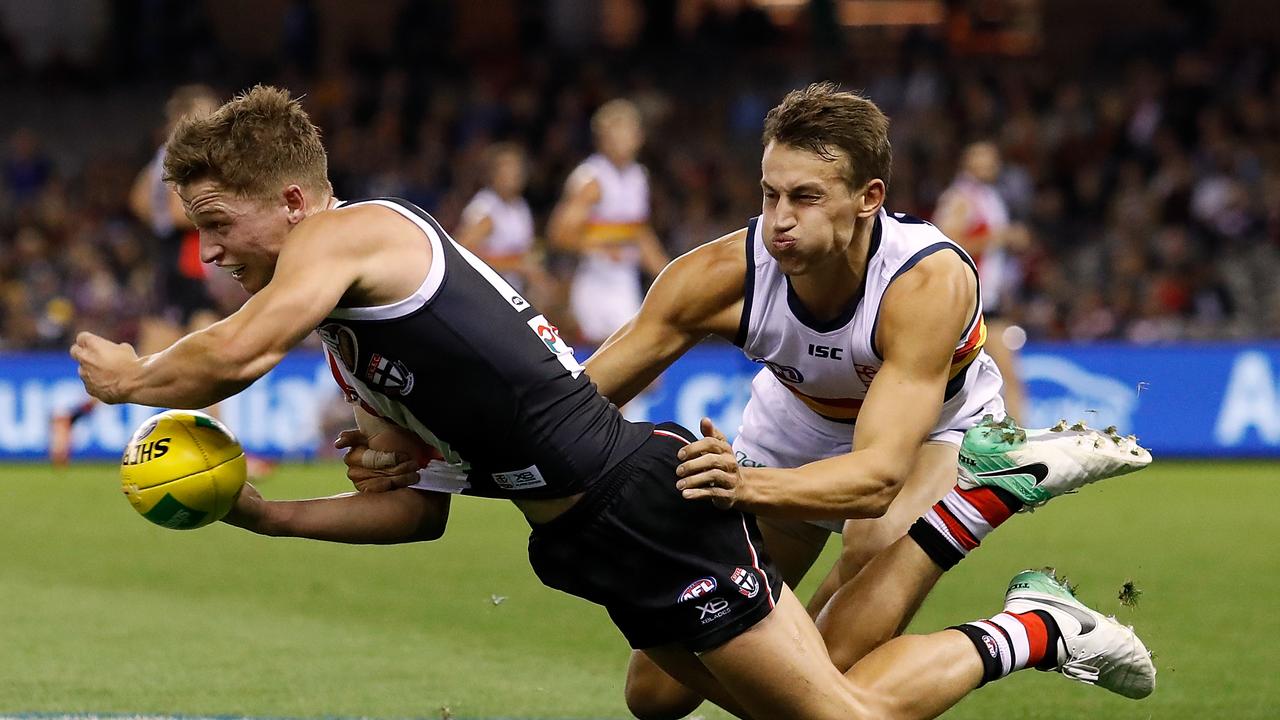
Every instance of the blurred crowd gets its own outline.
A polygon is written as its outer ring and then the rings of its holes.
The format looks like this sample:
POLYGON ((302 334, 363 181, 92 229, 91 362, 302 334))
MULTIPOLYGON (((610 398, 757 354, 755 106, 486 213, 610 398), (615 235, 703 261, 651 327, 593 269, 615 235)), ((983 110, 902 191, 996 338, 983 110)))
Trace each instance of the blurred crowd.
MULTIPOLYGON (((1280 90, 1280 54, 1262 48, 1174 42, 1089 54, 1070 67, 1030 58, 958 58, 942 37, 907 32, 886 43, 876 57, 826 63, 793 51, 761 15, 739 8, 729 15, 709 14, 685 34, 660 40, 677 48, 564 56, 537 48, 471 62, 433 50, 421 37, 434 18, 401 17, 395 43, 384 54, 354 54, 332 68, 308 56, 307 15, 294 16, 282 44, 294 61, 220 78, 205 65, 188 68, 226 95, 254 81, 280 83, 299 95, 326 137, 335 191, 340 198, 403 196, 433 213, 450 231, 458 229, 469 201, 484 184, 494 143, 521 150, 540 270, 551 318, 566 301, 575 257, 545 243, 549 220, 572 169, 592 151, 591 113, 611 98, 628 97, 641 112, 646 139, 638 160, 648 168, 653 230, 671 257, 740 227, 759 210, 759 134, 764 115, 789 88, 828 78, 869 95, 891 118, 895 158, 888 208, 930 219, 960 170, 964 149, 975 141, 991 141, 1001 159, 993 184, 1024 237, 1008 249, 1012 281, 1003 316, 1036 340, 1163 342, 1178 339, 1280 337, 1280 90)), ((162 141, 165 98, 186 77, 176 78, 137 106, 137 137, 113 138, 103 152, 70 158, 56 150, 63 138, 31 125, 10 130, 0 146, 0 350, 63 348, 80 328, 135 342, 148 319, 170 306, 163 264, 173 260, 150 225, 130 211, 129 190, 162 141)), ((67 79, 56 90, 69 96, 90 91, 67 79)), ((239 300, 230 292, 213 294, 227 311, 239 300)), ((80 132, 94 133, 93 119, 86 117, 80 132)))

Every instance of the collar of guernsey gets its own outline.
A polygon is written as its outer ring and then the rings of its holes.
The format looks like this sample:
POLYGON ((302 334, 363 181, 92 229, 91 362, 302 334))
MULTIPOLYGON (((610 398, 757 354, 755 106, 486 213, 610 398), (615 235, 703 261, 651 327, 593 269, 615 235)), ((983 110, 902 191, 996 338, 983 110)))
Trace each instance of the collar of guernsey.
MULTIPOLYGON (((744 292, 744 308, 736 343, 797 402, 824 418, 851 424, 857 417, 869 387, 884 360, 875 342, 882 300, 891 283, 924 259, 938 252, 954 252, 973 269, 973 260, 958 246, 930 224, 915 217, 881 210, 873 226, 862 287, 842 310, 829 320, 817 319, 796 295, 790 282, 765 247, 760 217, 749 221, 746 248, 747 271, 744 292)), ((979 298, 975 298, 975 309, 957 342, 951 361, 946 400, 962 393, 967 370, 981 352, 987 335, 979 298)))

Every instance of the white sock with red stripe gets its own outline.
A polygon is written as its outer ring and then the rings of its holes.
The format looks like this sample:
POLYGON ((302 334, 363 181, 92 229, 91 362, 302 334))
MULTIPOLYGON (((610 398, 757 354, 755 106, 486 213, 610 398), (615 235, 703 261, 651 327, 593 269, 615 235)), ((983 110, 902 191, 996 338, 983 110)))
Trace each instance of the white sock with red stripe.
POLYGON ((909 534, 941 568, 950 569, 980 544, 987 535, 1021 508, 1023 504, 1011 494, 998 488, 985 487, 966 489, 957 485, 918 520, 909 530, 909 534))
POLYGON ((1003 612, 988 620, 976 621, 951 628, 964 633, 974 644, 982 660, 984 669, 982 684, 998 679, 1018 670, 1030 667, 1047 670, 1057 666, 1057 649, 1060 633, 1056 623, 1048 613, 1036 610, 1027 613, 1015 614, 1003 612))

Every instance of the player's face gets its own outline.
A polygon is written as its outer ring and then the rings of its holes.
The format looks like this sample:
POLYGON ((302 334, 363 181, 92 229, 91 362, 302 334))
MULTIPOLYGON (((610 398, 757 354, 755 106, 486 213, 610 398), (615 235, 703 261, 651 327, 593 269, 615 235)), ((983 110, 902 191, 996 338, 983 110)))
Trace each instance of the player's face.
POLYGON ((846 159, 828 160, 813 152, 772 141, 765 149, 762 162, 763 234, 767 250, 778 262, 784 274, 798 275, 847 251, 855 233, 855 223, 862 205, 862 189, 850 188, 844 174, 846 159))
POLYGON ((283 198, 278 202, 242 197, 226 190, 213 180, 198 180, 178 189, 188 216, 199 231, 202 262, 213 264, 233 277, 251 294, 261 290, 271 279, 280 249, 288 232, 294 224, 291 220, 291 208, 283 198))
POLYGON ((631 161, 637 156, 644 141, 644 134, 638 119, 625 114, 620 114, 602 127, 598 136, 599 148, 603 154, 614 160, 631 161))
POLYGON ((505 197, 512 197, 520 195, 524 190, 526 183, 526 176, 523 159, 517 153, 504 153, 495 160, 493 175, 493 187, 497 192, 505 197))
POLYGON ((982 182, 993 183, 999 178, 1001 163, 999 152, 995 145, 990 143, 978 143, 967 149, 965 156, 965 168, 969 173, 982 182))

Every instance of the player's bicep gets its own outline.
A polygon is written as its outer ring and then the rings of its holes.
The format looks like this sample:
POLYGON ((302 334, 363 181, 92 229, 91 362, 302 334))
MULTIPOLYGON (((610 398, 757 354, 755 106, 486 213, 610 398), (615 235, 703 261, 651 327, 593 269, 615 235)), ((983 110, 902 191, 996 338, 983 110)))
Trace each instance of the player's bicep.
POLYGON ((318 326, 355 282, 360 272, 361 258, 324 225, 318 224, 309 228, 299 227, 281 252, 271 281, 261 290, 251 296, 239 310, 214 325, 232 361, 247 367, 250 374, 264 366, 267 370, 318 326))
POLYGON ((859 448, 882 446, 895 451, 912 450, 924 441, 938 422, 956 347, 976 301, 976 280, 957 257, 943 251, 923 260, 919 266, 896 280, 886 293, 883 301, 876 342, 884 357, 884 364, 869 389, 858 419, 855 441, 859 448))
POLYGON ((742 231, 699 248, 675 260, 658 275, 646 296, 637 315, 610 337, 587 363, 587 372, 606 397, 619 404, 632 398, 676 359, 711 333, 731 337, 736 330, 741 305, 745 261, 735 262, 741 253, 741 245, 729 246, 742 231))

